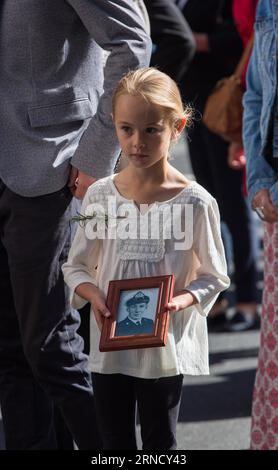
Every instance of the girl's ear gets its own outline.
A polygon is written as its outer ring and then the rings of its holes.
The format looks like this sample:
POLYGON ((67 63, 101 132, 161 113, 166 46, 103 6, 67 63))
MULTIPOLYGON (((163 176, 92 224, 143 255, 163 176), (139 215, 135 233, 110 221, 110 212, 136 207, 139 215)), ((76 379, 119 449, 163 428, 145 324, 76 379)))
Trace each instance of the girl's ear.
POLYGON ((174 125, 173 135, 173 139, 177 139, 184 129, 186 125, 187 120, 185 117, 177 120, 176 121, 174 125))
POLYGON ((112 119, 113 123, 114 121, 114 116, 112 112, 110 115, 112 119))

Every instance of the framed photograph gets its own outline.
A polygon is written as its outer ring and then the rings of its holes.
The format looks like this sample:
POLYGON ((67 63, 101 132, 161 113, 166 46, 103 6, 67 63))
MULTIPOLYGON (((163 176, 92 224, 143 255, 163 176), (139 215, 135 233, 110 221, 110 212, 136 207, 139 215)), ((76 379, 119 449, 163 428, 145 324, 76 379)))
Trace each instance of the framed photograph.
POLYGON ((108 351, 166 346, 169 318, 169 311, 165 310, 165 305, 172 299, 174 284, 174 275, 160 276, 110 281, 108 291, 106 303, 111 313, 111 317, 105 318, 101 334, 100 343, 99 347, 100 351, 108 351))

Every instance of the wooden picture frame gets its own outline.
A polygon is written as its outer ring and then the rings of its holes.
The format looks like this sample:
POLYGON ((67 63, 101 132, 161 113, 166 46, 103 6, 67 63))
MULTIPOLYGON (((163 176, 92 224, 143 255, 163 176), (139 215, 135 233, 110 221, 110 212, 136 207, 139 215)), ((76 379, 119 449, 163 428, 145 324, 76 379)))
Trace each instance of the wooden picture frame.
POLYGON ((156 347, 166 346, 169 318, 169 311, 163 307, 172 299, 174 284, 174 275, 157 276, 133 279, 116 280, 110 281, 108 290, 106 303, 108 308, 111 313, 111 317, 104 319, 99 348, 101 352, 129 349, 156 347))

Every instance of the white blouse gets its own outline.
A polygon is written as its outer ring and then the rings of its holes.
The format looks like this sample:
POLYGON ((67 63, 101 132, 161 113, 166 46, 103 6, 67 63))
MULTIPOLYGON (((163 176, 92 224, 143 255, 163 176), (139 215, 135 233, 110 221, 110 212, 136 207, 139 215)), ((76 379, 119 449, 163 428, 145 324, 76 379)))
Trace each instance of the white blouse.
MULTIPOLYGON (((229 281, 220 230, 219 212, 216 201, 203 187, 192 181, 174 197, 167 201, 154 203, 149 207, 154 216, 165 204, 169 207, 193 207, 192 215, 192 240, 188 240, 186 249, 176 249, 175 239, 166 239, 163 235, 163 223, 159 223, 159 235, 155 238, 131 239, 100 237, 93 240, 91 223, 78 227, 67 261, 63 266, 64 277, 71 291, 71 303, 74 308, 80 308, 85 305, 86 301, 74 293, 77 286, 84 282, 94 283, 106 297, 110 280, 114 280, 174 274, 175 278, 174 294, 185 289, 197 297, 198 303, 179 312, 170 314, 167 344, 163 347, 107 352, 99 352, 100 333, 92 312, 90 330, 90 364, 92 372, 105 373, 119 373, 144 378, 156 378, 181 374, 197 375, 209 373, 208 358, 208 341, 206 317, 217 298, 218 294, 229 286, 229 281)), ((98 204, 108 212, 108 200, 116 201, 116 209, 128 203, 138 218, 142 215, 134 202, 123 197, 117 189, 113 181, 114 175, 99 180, 89 187, 82 205, 81 214, 90 213, 90 204, 98 204)), ((185 224, 190 220, 190 211, 181 211, 185 224)), ((189 239, 191 230, 187 230, 189 239)))

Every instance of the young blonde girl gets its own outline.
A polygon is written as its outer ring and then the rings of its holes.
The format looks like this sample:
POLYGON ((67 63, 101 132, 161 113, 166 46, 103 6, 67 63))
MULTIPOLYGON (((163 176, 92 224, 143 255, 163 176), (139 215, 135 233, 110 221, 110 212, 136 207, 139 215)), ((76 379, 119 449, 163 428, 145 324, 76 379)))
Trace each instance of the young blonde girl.
POLYGON ((208 374, 208 344, 206 318, 219 293, 229 285, 222 242, 220 235, 218 206, 212 196, 197 183, 188 180, 168 162, 170 147, 183 130, 188 116, 183 107, 179 91, 175 83, 165 74, 153 68, 146 68, 128 73, 118 84, 113 97, 113 120, 120 145, 128 160, 128 166, 118 173, 100 180, 89 187, 83 202, 82 213, 85 214, 91 204, 98 203, 107 209, 109 197, 115 198, 117 210, 124 204, 129 204, 136 213, 137 220, 148 211, 156 212, 166 205, 170 209, 179 205, 181 222, 187 226, 185 248, 181 250, 173 238, 165 239, 163 232, 163 223, 159 223, 159 237, 144 239, 137 238, 113 239, 102 237, 94 238, 89 227, 78 227, 68 261, 63 267, 65 279, 71 290, 73 307, 79 308, 89 301, 92 307, 90 359, 99 425, 105 449, 136 449, 135 426, 135 408, 137 403, 140 419, 143 450, 176 449, 176 428, 182 389, 183 374, 208 374), (115 279, 136 278, 174 273, 176 279, 173 300, 167 305, 171 313, 166 347, 109 352, 99 352, 100 331, 104 317, 110 315, 105 302, 109 281, 115 279), (193 207, 192 218, 186 215, 191 212, 182 209, 193 207))

